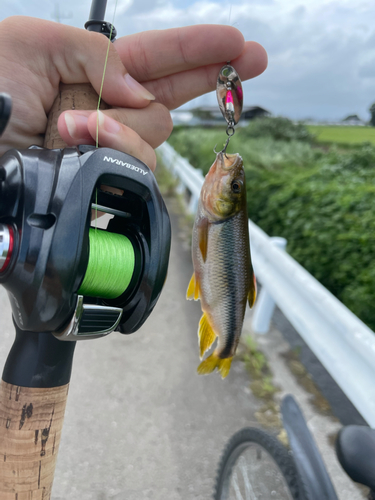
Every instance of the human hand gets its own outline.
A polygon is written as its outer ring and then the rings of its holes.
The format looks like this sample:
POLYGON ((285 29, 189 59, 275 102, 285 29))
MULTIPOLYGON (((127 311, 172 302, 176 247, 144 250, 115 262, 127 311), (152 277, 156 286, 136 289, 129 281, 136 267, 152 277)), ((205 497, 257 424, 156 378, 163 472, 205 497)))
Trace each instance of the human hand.
MULTIPOLYGON (((102 97, 113 108, 102 113, 99 123, 99 141, 101 146, 111 147, 134 155, 154 169, 156 163, 153 149, 166 140, 171 132, 172 124, 169 111, 198 96, 215 89, 217 75, 223 63, 230 59, 243 80, 256 76, 265 70, 267 62, 266 54, 263 48, 255 42, 245 42, 240 32, 233 27, 208 25, 147 32, 123 37, 111 44, 102 97)), ((103 35, 76 28, 32 18, 14 17, 0 23, 0 90, 10 93, 13 98, 13 111, 10 123, 0 142, 0 154, 11 147, 24 148, 32 144, 42 145, 48 113, 58 92, 60 81, 68 84, 90 82, 99 94, 108 41, 103 35), (13 36, 16 27, 24 34, 21 40, 13 36)), ((96 133, 97 116, 93 110, 81 111, 76 110, 65 113, 59 119, 58 127, 63 140, 70 145, 86 143, 93 144, 96 133)))

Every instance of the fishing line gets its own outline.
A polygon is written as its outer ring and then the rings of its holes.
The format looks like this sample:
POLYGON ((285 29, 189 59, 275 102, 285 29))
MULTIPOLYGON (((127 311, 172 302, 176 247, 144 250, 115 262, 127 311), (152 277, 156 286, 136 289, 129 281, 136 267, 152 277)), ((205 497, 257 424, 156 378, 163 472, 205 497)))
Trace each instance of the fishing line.
POLYGON ((130 240, 125 236, 120 234, 107 232, 99 229, 90 228, 89 235, 90 248, 88 265, 84 279, 78 291, 81 295, 111 299, 119 297, 127 288, 131 280, 135 266, 135 254, 133 246, 130 240))
MULTIPOLYGON (((87 296, 111 299, 119 297, 127 288, 130 283, 135 267, 135 253, 131 241, 123 235, 98 229, 97 225, 98 213, 98 190, 96 187, 95 192, 95 227, 89 229, 89 257, 87 269, 82 283, 77 293, 87 296)), ((103 88, 110 47, 117 5, 117 0, 116 0, 110 32, 105 60, 97 107, 97 112, 99 112, 103 88)), ((99 113, 97 114, 96 135, 96 148, 99 148, 99 113)))
POLYGON ((97 187, 95 190, 95 232, 97 229, 98 211, 98 207, 97 209, 98 203, 98 199, 97 197, 98 191, 97 187))
POLYGON ((97 114, 96 135, 96 148, 98 148, 98 144, 99 124, 99 110, 104 82, 107 64, 109 53, 112 36, 112 32, 116 13, 117 5, 118 0, 115 1, 115 6, 111 26, 107 49, 104 66, 101 84, 98 101, 97 110, 97 114))

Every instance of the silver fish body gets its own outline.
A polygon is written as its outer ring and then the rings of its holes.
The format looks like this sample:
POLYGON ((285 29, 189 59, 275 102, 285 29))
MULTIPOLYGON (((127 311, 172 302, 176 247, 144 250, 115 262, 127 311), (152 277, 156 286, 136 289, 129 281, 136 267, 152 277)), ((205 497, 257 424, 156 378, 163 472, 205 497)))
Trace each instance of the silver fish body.
POLYGON ((247 299, 248 292, 253 279, 252 270, 246 265, 250 260, 248 225, 247 217, 241 212, 226 220, 208 225, 207 257, 204 263, 199 247, 197 230, 193 232, 194 270, 200 282, 200 297, 202 308, 207 314, 211 324, 218 337, 217 351, 220 357, 226 358, 234 355, 241 334, 247 299))
POLYGON ((192 250, 194 273, 188 289, 187 298, 200 299, 203 313, 198 330, 201 358, 218 336, 218 343, 214 353, 201 363, 198 369, 198 373, 208 373, 218 368, 224 378, 228 374, 232 358, 235 353, 240 338, 247 301, 252 306, 255 299, 255 281, 251 262, 249 241, 248 220, 246 206, 246 188, 242 160, 238 155, 224 155, 220 153, 206 178, 202 191, 193 231, 192 250), (232 193, 234 185, 237 189, 232 193))

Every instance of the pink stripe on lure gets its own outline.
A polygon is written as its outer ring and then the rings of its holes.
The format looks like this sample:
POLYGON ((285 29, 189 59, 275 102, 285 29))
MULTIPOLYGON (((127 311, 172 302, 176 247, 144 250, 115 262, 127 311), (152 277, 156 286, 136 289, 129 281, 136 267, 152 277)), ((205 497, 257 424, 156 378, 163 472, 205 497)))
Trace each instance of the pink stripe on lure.
POLYGON ((241 87, 239 85, 236 89, 236 91, 237 97, 240 103, 242 103, 243 97, 243 92, 241 87))
POLYGON ((225 102, 227 104, 225 105, 230 104, 234 105, 232 91, 230 90, 228 90, 226 94, 226 98, 225 102))

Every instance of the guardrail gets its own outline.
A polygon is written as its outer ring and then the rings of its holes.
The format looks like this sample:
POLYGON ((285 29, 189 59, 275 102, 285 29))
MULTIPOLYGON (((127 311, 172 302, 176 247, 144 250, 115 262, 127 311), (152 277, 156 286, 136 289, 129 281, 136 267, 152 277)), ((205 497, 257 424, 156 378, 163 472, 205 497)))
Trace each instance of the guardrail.
MULTIPOLYGON (((264 308, 269 315, 273 313, 273 300, 308 345, 371 427, 375 427, 375 334, 347 308, 299 264, 281 248, 274 244, 273 239, 249 219, 249 226, 252 256, 255 274, 262 287, 262 294, 266 294, 266 300, 260 296, 254 309, 253 324, 264 313, 257 308, 264 308)), ((157 149, 163 163, 180 181, 180 189, 187 194, 189 212, 194 213, 197 207, 201 187, 204 179, 202 173, 196 170, 166 142, 157 149)))

